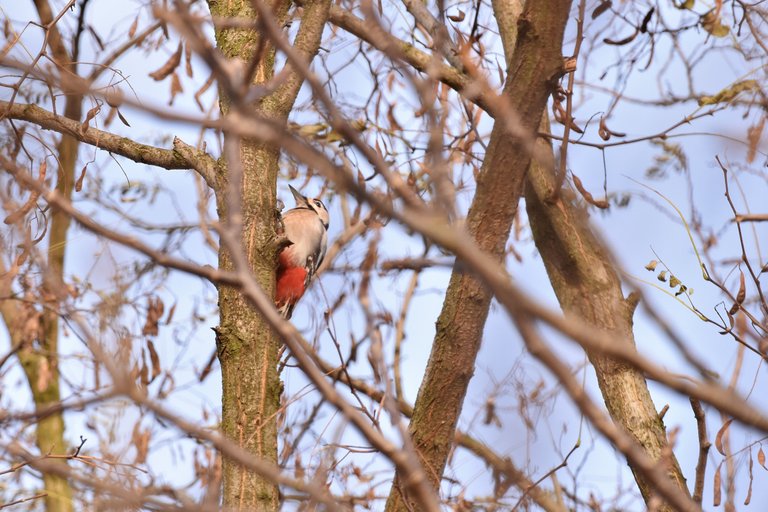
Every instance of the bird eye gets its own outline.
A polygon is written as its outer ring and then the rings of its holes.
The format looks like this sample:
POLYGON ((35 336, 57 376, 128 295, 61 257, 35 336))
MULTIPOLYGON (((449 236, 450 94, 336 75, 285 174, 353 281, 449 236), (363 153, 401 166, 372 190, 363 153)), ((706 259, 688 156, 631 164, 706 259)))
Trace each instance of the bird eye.
POLYGON ((320 200, 314 199, 314 203, 317 207, 324 208, 324 206, 322 202, 320 200))

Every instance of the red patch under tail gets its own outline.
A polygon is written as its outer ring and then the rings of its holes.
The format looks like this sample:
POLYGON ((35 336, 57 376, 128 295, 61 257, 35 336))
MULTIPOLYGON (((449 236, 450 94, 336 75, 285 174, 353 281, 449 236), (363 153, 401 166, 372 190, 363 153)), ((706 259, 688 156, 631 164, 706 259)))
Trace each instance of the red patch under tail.
POLYGON ((277 275, 275 301, 276 307, 281 310, 286 318, 290 318, 293 307, 303 295, 305 290, 307 274, 307 270, 303 267, 288 267, 284 265, 286 258, 281 254, 277 275))

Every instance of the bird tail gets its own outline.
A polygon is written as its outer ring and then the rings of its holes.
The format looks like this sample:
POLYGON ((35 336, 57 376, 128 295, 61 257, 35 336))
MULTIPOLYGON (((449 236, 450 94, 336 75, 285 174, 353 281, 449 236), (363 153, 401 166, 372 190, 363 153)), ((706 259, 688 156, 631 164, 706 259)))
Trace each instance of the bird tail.
POLYGON ((291 301, 287 301, 281 305, 277 305, 278 312, 280 313, 282 317, 288 320, 291 318, 292 314, 295 304, 291 301))

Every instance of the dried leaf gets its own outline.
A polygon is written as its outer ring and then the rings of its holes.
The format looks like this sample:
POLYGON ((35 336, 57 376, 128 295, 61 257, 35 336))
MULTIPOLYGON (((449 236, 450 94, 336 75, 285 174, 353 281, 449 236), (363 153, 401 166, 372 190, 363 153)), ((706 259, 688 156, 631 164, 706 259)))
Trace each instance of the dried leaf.
POLYGON ((135 35, 138 27, 139 17, 138 15, 137 15, 130 27, 127 34, 129 39, 133 38, 135 35))
POLYGON ((741 305, 744 301, 746 296, 745 283, 745 276, 742 270, 740 273, 740 281, 739 290, 736 297, 736 304, 741 305))
POLYGON ((609 9, 612 5, 612 0, 605 0, 599 4, 593 11, 591 15, 591 19, 595 19, 601 15, 609 9))
POLYGON ((744 300, 746 296, 745 283, 745 277, 743 272, 740 272, 740 281, 739 290, 737 293, 734 304, 732 306, 729 311, 729 315, 734 315, 739 311, 740 307, 744 300))
POLYGON ((447 16, 451 21, 456 22, 460 22, 464 20, 465 18, 465 12, 460 9, 459 8, 458 13, 459 14, 453 15, 449 15, 447 16))
POLYGON ((570 129, 576 132, 576 133, 583 134, 583 129, 580 128, 575 122, 574 118, 572 116, 569 121, 570 129))
POLYGON ((657 279, 658 280, 662 282, 666 282, 667 280, 667 272, 665 269, 658 274, 657 279))
POLYGON ((161 81, 173 73, 180 63, 182 54, 182 43, 179 43, 178 47, 175 53, 170 57, 168 61, 155 71, 149 74, 150 77, 157 81, 161 81))
POLYGON ((673 275, 670 275, 669 286, 670 288, 674 288, 678 287, 681 283, 681 281, 673 275))
POLYGON ((715 441, 715 446, 719 453, 724 456, 726 455, 723 445, 723 438, 734 418, 729 418, 723 425, 719 430, 716 436, 715 441))
POLYGON ((83 182, 85 177, 88 164, 87 162, 83 167, 81 171, 81 173, 76 182, 75 186, 75 190, 79 193, 82 189, 83 182))
POLYGON ((185 72, 189 78, 193 78, 193 69, 191 65, 192 49, 190 44, 187 44, 185 48, 185 72))
POLYGON ((603 209, 606 209, 610 206, 606 200, 595 200, 591 193, 585 189, 580 179, 574 174, 572 174, 574 184, 577 189, 586 201, 596 207, 603 209))
POLYGON ((485 417, 483 421, 483 425, 488 425, 493 424, 500 428, 502 425, 500 418, 498 416, 496 409, 495 399, 491 396, 486 400, 485 407, 485 417))
POLYGON ((210 87, 214 82, 214 77, 212 73, 206 82, 197 91, 194 96, 195 101, 201 111, 205 110, 200 100, 200 98, 210 87))
POLYGON ((105 101, 110 107, 117 108, 123 104, 124 98, 124 94, 122 90, 115 87, 110 90, 105 96, 105 101))
POLYGON ((754 160, 757 152, 757 147, 760 141, 767 117, 763 116, 758 124, 749 128, 747 136, 748 142, 748 149, 747 162, 751 164, 754 160))
POLYGON ((607 127, 605 123, 605 118, 601 117, 599 124, 598 131, 599 136, 605 141, 607 141, 611 138, 611 134, 607 127))
POLYGON ((152 364, 152 371, 149 383, 153 382, 160 374, 162 370, 161 369, 160 360, 153 343, 151 340, 147 340, 147 346, 150 356, 150 360, 152 364))
POLYGON ((30 254, 29 248, 25 244, 20 253, 17 257, 12 268, 8 270, 4 277, 5 279, 9 280, 13 278, 17 274, 19 269, 27 260, 30 254))
POLYGON ((128 122, 127 120, 117 108, 115 109, 119 118, 123 124, 129 127, 131 126, 128 122))
POLYGON ((387 89, 391 92, 393 88, 393 86, 395 82, 395 78, 396 78, 394 73, 389 73, 387 77, 386 83, 387 89))
POLYGON ((718 507, 721 502, 721 470, 722 464, 719 464, 714 475, 713 490, 713 506, 718 507))
POLYGON ((757 456, 758 462, 766 471, 768 471, 768 467, 766 467, 766 457, 764 452, 762 446, 760 446, 757 456))
POLYGON ((748 488, 747 495, 744 502, 744 505, 749 505, 751 501, 752 494, 753 480, 753 463, 754 463, 751 450, 750 451, 749 462, 748 467, 749 483, 748 488))
POLYGON ((727 317, 729 322, 729 327, 723 331, 720 331, 720 334, 724 335, 729 333, 733 330, 734 324, 734 319, 733 314, 730 313, 730 311, 727 311, 726 314, 727 317))
POLYGON ((203 382, 210 373, 216 360, 217 356, 217 351, 214 350, 206 364, 203 368, 198 377, 199 382, 203 382))
POLYGON ((296 453, 295 462, 294 477, 299 480, 303 480, 305 476, 305 471, 301 460, 300 453, 296 453))
POLYGON ((650 23, 652 16, 655 11, 655 7, 651 7, 649 11, 646 14, 641 24, 639 29, 641 33, 646 33, 647 31, 648 24, 650 23))
POLYGON ((146 361, 145 351, 141 351, 141 366, 139 372, 140 381, 143 388, 146 389, 150 382, 149 377, 149 370, 146 361))
POLYGON ((89 129, 89 124, 92 119, 100 112, 101 106, 102 105, 98 105, 90 109, 89 109, 83 122, 80 127, 81 132, 84 133, 89 129))
POLYGON ((613 40, 606 37, 603 41, 604 43, 610 45, 619 46, 627 44, 631 42, 635 39, 639 32, 636 28, 634 33, 629 36, 619 40, 613 40))
POLYGON ((178 303, 174 303, 170 309, 166 318, 164 322, 166 325, 170 324, 173 318, 177 304, 178 303))
POLYGON ((170 393, 174 391, 175 387, 175 382, 172 373, 166 373, 163 378, 161 382, 161 386, 157 393, 157 398, 161 400, 167 397, 170 393))
POLYGON ((652 272, 655 271, 656 268, 659 262, 656 260, 651 260, 645 267, 645 269, 652 272))
POLYGON ((142 332, 143 335, 148 336, 156 336, 159 330, 158 327, 159 320, 161 319, 164 312, 164 305, 162 301, 158 296, 154 298, 150 298, 148 303, 147 316, 142 332))
POLYGON ((556 122, 561 124, 565 124, 566 112, 562 106, 560 101, 554 100, 552 108, 553 112, 553 116, 556 122))
POLYGON ((601 138, 606 141, 610 139, 612 136, 621 137, 625 137, 627 133, 618 132, 611 130, 607 125, 605 118, 601 117, 598 129, 598 133, 601 138))
POLYGON ((716 104, 729 102, 736 98, 740 93, 745 92, 760 91, 760 86, 756 80, 744 80, 735 83, 730 86, 723 89, 716 94, 711 96, 703 96, 699 98, 698 103, 699 106, 715 105, 716 104))
MULTIPOLYGON (((359 187, 363 190, 367 189, 366 188, 366 183, 365 178, 362 172, 358 169, 357 172, 357 183, 359 187)), ((410 183, 410 177, 409 179, 409 185, 410 183)))
POLYGON ((176 95, 183 92, 183 88, 179 77, 177 73, 172 73, 171 78, 170 97, 168 105, 173 105, 176 95))
POLYGON ((730 28, 721 23, 720 15, 717 9, 712 9, 700 18, 700 22, 703 28, 711 35, 718 38, 726 37, 730 32, 730 28))
POLYGON ((390 130, 395 131, 402 131, 402 127, 397 120, 394 113, 395 104, 394 103, 389 106, 387 113, 387 119, 390 126, 390 130))
POLYGON ((135 464, 142 464, 146 461, 151 435, 151 431, 148 429, 144 430, 140 428, 140 424, 138 421, 134 427, 132 434, 132 442, 136 450, 136 455, 134 461, 135 464))
POLYGON ((355 465, 352 470, 355 477, 362 483, 367 483, 373 480, 373 477, 368 473, 362 470, 362 469, 355 465))

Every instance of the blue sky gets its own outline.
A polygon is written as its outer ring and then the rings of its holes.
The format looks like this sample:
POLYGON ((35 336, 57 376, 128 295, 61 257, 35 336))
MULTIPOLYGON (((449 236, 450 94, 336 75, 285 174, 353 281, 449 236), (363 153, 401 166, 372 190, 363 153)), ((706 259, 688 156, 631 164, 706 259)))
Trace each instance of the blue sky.
MULTIPOLYGON (((681 144, 688 157, 689 174, 671 172, 663 179, 649 180, 644 175, 660 151, 649 142, 609 149, 604 154, 609 191, 633 194, 629 208, 613 208, 609 213, 591 212, 591 217, 627 273, 658 283, 643 267, 658 255, 686 285, 696 290, 691 299, 708 314, 723 298, 703 280, 686 233, 670 206, 633 180, 655 187, 688 216, 692 199, 705 224, 725 228, 717 252, 734 255, 734 231, 727 223, 730 214, 715 156, 741 162, 746 148, 717 136, 693 136, 668 139, 681 144), (693 184, 693 195, 689 197, 688 180, 693 184)), ((527 429, 519 417, 519 393, 530 394, 541 381, 544 395, 558 389, 546 370, 529 358, 506 314, 494 303, 485 329, 484 342, 460 424, 531 472, 534 479, 556 466, 577 440, 582 423, 577 412, 564 395, 531 409, 532 428, 527 429), (503 426, 480 425, 485 398, 495 392, 503 426)), ((177 304, 173 324, 164 327, 155 343, 164 366, 174 360, 176 390, 164 404, 198 422, 201 406, 214 414, 202 423, 214 426, 220 397, 218 368, 200 385, 195 375, 213 350, 215 298, 212 286, 172 271, 167 281, 155 290, 168 306, 177 304), (201 314, 199 322, 189 322, 196 310, 201 314)), ((153 202, 142 200, 132 204, 129 212, 146 220, 165 223, 197 220, 196 191, 191 172, 156 170, 120 159, 118 168, 104 152, 96 153, 105 189, 136 183, 163 187, 153 202)), ((162 447, 147 462, 154 472, 176 485, 194 478, 190 461, 193 444, 158 426, 131 407, 112 406, 67 415, 67 438, 89 437, 90 425, 118 424, 114 447, 129 445, 132 426, 140 419, 155 430, 162 447)), ((448 278, 447 268, 424 271, 407 323, 403 372, 405 396, 413 402, 421 380, 448 278)), ((571 486, 570 472, 577 472, 580 497, 593 492, 606 498, 634 486, 625 462, 583 423, 581 446, 559 476, 562 485, 571 486)), ((670 297, 645 284, 640 285, 646 297, 726 383, 735 359, 735 344, 706 325, 670 297)), ((112 244, 105 245, 75 226, 67 271, 72 276, 89 275, 93 290, 88 299, 96 303, 114 289, 114 271, 131 267, 141 259, 131 251, 112 244)), ((322 320, 322 311, 357 274, 331 272, 323 276, 296 310, 294 321, 329 360, 338 361, 322 320)), ((610 127, 631 137, 655 133, 697 110, 694 104, 656 109, 624 102, 612 114, 610 127)), ((695 424, 687 400, 651 382, 656 407, 671 406, 664 420, 668 428, 681 427, 675 452, 691 482, 697 453, 695 424)), ((179 37, 172 32, 170 42, 159 52, 131 55, 117 63, 142 102, 163 106, 168 94, 168 82, 155 83, 146 74, 160 66, 175 48, 179 37)), ((194 144, 200 135, 193 126, 163 122, 133 108, 123 109, 131 128, 113 122, 109 129, 168 148, 170 134, 194 144)), ((527 230, 513 245, 524 261, 509 260, 508 268, 515 282, 552 307, 558 307, 527 230)), ((674 372, 687 373, 691 370, 640 307, 634 324, 638 350, 674 372)), ((734 54, 714 51, 704 57, 694 79, 699 91, 713 94, 750 70, 734 54)), ((488 493, 490 481, 484 464, 458 450, 447 474, 470 484, 466 487, 444 485, 445 495, 488 493)), ((125 2, 107 5, 95 2, 91 20, 104 38, 117 37, 132 23, 139 4, 125 2)), ((597 197, 604 177, 603 155, 596 149, 570 145, 569 167, 597 197)), ((743 139, 748 125, 760 114, 753 111, 745 121, 738 112, 700 120, 673 133, 723 133, 743 139)), ((374 279, 372 294, 376 309, 398 311, 409 275, 385 275, 374 279)), ((382 259, 421 254, 421 240, 391 222, 383 229, 382 259)), ((305 463, 332 450, 339 423, 332 410, 325 409, 317 429, 304 447, 305 463)), ((359 60, 334 76, 342 97, 350 103, 366 97, 370 83, 359 60)), ((601 401, 591 370, 577 346, 544 328, 547 339, 580 372, 593 399, 601 401)), ((333 328, 346 355, 350 336, 361 337, 363 322, 359 308, 354 306, 334 316, 333 328)), ((289 416, 299 416, 317 396, 296 369, 288 369, 283 376, 288 394, 306 390, 305 399, 289 408, 289 416)), ((576 119, 583 127, 586 119, 608 107, 608 97, 590 89, 577 96, 576 119)), ((765 211, 765 177, 741 172, 739 179, 753 211, 765 211)), ((648 72, 636 73, 626 89, 627 97, 654 97, 660 57, 648 72)), ((143 293, 154 286, 138 283, 126 290, 130 297, 142 297, 120 317, 120 323, 130 330, 142 327, 143 293)), ((215 254, 193 233, 175 250, 197 263, 215 265, 215 254)), ((208 78, 203 66, 195 60, 195 78, 181 78, 186 91, 173 106, 185 112, 198 112, 190 95, 208 78)), ((16 371, 4 375, 3 390, 20 390, 13 396, 3 393, 3 405, 14 411, 30 407, 16 371)), ((593 53, 584 81, 594 83, 620 51, 608 48, 593 53)), ((765 384, 754 357, 747 357, 738 388, 744 392, 765 384)), ((83 199, 77 206, 127 233, 134 228, 83 199)), ((33 16, 30 6, 10 0, 0 0, 4 13, 19 23, 33 16)), ((338 265, 358 265, 367 248, 367 239, 352 243, 339 258, 338 265)), ((759 484, 764 476, 756 465, 753 508, 768 503, 768 495, 759 484)), ((72 380, 90 382, 91 377, 74 358, 64 369, 72 380)), ((734 427, 731 432, 734 450, 758 438, 756 434, 734 427)), ((365 346, 349 371, 354 375, 370 375, 365 346)), ((328 62, 339 64, 354 53, 355 47, 339 43, 328 62)), ((673 66, 663 76, 669 87, 683 93, 679 69, 673 66)), ((399 93, 398 120, 409 120, 409 91, 399 93)), ((33 53, 40 43, 40 30, 29 26, 24 41, 33 53)), ((705 503, 711 505, 711 470, 723 458, 712 449, 705 503)), ((61 343, 64 354, 78 355, 84 348, 72 337, 61 343)), ((680 42, 694 48, 707 34, 691 30, 680 42)), ((711 440, 722 422, 715 411, 707 410, 711 440)), ((346 443, 361 444, 359 437, 347 428, 340 438, 346 443)), ((391 362, 392 329, 384 328, 386 355, 391 362)), ((285 179, 278 184, 278 195, 292 206, 285 179)), ((379 493, 387 493, 386 475, 375 472, 379 493)), ((371 459, 367 453, 348 456, 362 467, 371 459)), ((339 219, 339 198, 328 198, 334 219, 339 219)), ((736 498, 744 501, 746 478, 740 478, 736 498)), ((620 509, 641 510, 640 503, 623 500, 620 509)), ((585 138, 599 142, 594 119, 585 138)), ((296 115, 297 122, 314 119, 311 111, 296 115)), ((766 228, 759 227, 754 239, 766 241, 766 228)), ((388 466, 377 459, 368 470, 377 471, 388 466)), ((144 234, 146 241, 161 243, 159 235, 144 234)), ((321 187, 315 181, 305 190, 311 195, 321 187)), ((339 232, 339 222, 331 222, 331 238, 339 232)), ((737 272, 726 283, 735 291, 737 272)), ((92 148, 82 147, 81 155, 93 155, 92 148)), ((209 146, 215 153, 215 140, 208 134, 209 146)), ((764 398, 755 396, 753 402, 765 406, 764 398)), ((134 350, 138 350, 142 340, 134 339, 134 350)), ((356 158, 365 175, 366 163, 356 158)), ((214 100, 209 90, 205 104, 214 100)), ((753 166, 759 171, 763 156, 753 166)), ((667 51, 661 44, 657 56, 667 51)))

